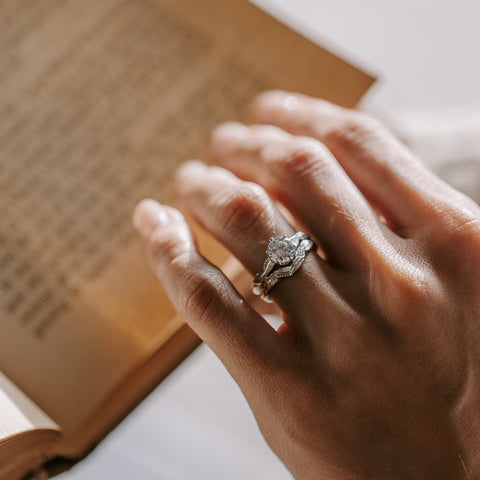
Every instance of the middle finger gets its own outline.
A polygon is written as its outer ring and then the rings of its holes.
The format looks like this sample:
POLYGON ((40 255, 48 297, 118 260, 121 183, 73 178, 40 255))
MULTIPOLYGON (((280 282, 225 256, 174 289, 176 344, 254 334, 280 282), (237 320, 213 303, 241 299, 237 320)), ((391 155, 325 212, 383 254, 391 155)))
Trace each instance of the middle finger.
POLYGON ((316 140, 306 137, 293 136, 276 127, 260 125, 250 127, 240 124, 228 123, 218 127, 212 138, 212 153, 217 163, 227 168, 244 179, 254 181, 264 186, 269 193, 285 205, 316 238, 325 252, 330 263, 351 270, 361 269, 370 264, 374 256, 388 256, 393 242, 400 239, 383 224, 373 209, 327 148, 316 140))

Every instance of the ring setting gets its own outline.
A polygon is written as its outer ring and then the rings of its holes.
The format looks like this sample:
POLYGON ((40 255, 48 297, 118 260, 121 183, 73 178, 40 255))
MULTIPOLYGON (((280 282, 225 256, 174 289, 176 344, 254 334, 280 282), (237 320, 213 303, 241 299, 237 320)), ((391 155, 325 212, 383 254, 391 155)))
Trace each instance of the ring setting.
POLYGON ((301 266, 305 260, 306 252, 310 250, 314 245, 306 233, 300 231, 289 237, 285 235, 270 238, 266 253, 267 257, 264 263, 263 271, 257 274, 253 282, 253 294, 262 296, 260 297, 267 302, 271 302, 269 295, 270 290, 283 278, 292 276, 301 266))

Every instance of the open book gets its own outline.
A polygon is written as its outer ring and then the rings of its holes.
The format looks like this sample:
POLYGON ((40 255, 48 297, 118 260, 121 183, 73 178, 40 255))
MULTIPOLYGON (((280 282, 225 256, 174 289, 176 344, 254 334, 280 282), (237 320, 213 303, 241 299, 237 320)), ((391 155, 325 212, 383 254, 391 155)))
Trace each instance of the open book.
MULTIPOLYGON (((344 105, 353 105, 374 79, 285 27, 245 0, 2 0, 0 8, 0 200, 3 209, 0 224, 0 480, 15 480, 54 456, 81 457, 200 342, 177 316, 145 264, 129 218, 136 202, 146 196, 168 201, 170 194, 169 180, 179 161, 200 155, 210 128, 219 121, 238 118, 253 95, 267 88, 282 88, 324 97, 344 105)), ((228 253, 206 237, 201 243, 204 253, 217 264, 224 264, 228 253)))

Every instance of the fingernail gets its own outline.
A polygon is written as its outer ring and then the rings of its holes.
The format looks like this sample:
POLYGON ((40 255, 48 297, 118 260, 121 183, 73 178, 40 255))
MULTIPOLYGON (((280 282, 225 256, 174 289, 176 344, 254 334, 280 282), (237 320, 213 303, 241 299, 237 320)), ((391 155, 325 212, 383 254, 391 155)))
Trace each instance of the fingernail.
POLYGON ((289 111, 294 111, 297 107, 299 102, 298 97, 290 93, 284 91, 276 90, 267 91, 259 95, 255 101, 255 105, 256 109, 276 110, 281 109, 289 111))
POLYGON ((211 150, 214 155, 223 155, 227 154, 238 145, 239 142, 243 140, 248 136, 249 128, 243 124, 236 122, 227 122, 216 127, 212 133, 211 142, 211 150))
POLYGON ((248 131, 248 127, 240 122, 226 122, 217 126, 214 130, 214 135, 223 136, 244 136, 248 131))
POLYGON ((182 175, 194 175, 200 172, 205 169, 207 165, 200 161, 196 160, 190 160, 181 164, 177 171, 177 174, 182 175))
POLYGON ((151 199, 143 199, 136 207, 132 216, 132 222, 134 227, 142 236, 147 237, 159 226, 168 223, 168 218, 163 206, 156 201, 151 199))
POLYGON ((176 196, 176 198, 180 198, 187 194, 191 191, 192 187, 192 182, 195 184, 198 178, 206 178, 202 177, 204 171, 207 170, 207 166, 203 163, 199 161, 191 160, 183 163, 178 169, 174 178, 174 189, 176 196))

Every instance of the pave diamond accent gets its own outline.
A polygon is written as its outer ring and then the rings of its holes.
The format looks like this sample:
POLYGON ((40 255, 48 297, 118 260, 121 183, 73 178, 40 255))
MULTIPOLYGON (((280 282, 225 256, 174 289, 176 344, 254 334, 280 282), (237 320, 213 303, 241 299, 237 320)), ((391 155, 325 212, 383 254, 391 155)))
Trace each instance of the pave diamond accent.
POLYGON ((287 265, 287 264, 292 262, 295 256, 295 252, 299 242, 294 242, 285 235, 280 236, 282 237, 271 238, 268 245, 267 250, 267 254, 270 259, 275 263, 281 266, 287 265))

